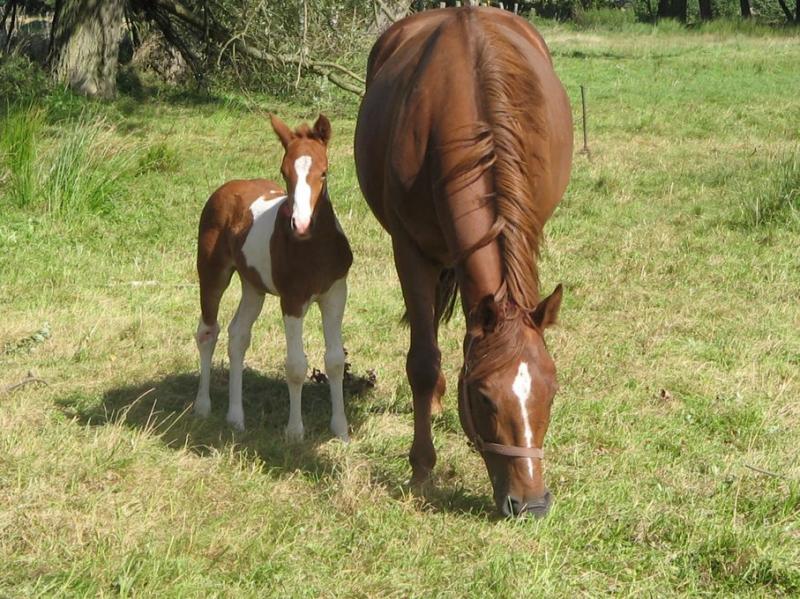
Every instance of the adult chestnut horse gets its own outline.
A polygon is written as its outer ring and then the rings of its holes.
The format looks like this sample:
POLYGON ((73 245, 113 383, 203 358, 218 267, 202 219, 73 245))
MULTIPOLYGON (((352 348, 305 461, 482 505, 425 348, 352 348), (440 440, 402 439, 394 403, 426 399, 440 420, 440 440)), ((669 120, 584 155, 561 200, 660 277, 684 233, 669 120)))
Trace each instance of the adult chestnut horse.
POLYGON ((445 390, 436 338, 440 319, 450 315, 458 288, 468 324, 463 344, 464 362, 459 383, 459 410, 462 427, 485 461, 498 507, 504 515, 545 515, 552 499, 543 482, 542 447, 557 386, 554 365, 543 340, 544 329, 556 320, 562 297, 561 285, 545 300, 539 296, 537 258, 542 228, 562 196, 570 174, 572 150, 572 120, 567 96, 557 77, 545 42, 528 22, 505 11, 488 8, 450 8, 423 12, 396 23, 379 38, 369 56, 366 93, 361 106, 354 143, 360 186, 374 214, 392 237, 393 251, 412 333, 406 366, 413 395, 415 436, 409 455, 415 484, 426 480, 436 462, 430 420, 445 390))

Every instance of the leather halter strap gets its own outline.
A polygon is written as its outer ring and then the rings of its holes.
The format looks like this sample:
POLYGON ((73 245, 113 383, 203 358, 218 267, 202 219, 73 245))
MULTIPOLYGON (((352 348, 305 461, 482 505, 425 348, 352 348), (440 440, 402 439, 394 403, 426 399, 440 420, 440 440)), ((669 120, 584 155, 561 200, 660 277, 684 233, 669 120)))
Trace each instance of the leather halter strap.
POLYGON ((477 431, 474 422, 468 393, 466 375, 467 369, 465 364, 464 371, 462 377, 461 392, 459 395, 459 408, 463 416, 465 432, 473 448, 478 452, 482 454, 487 453, 492 453, 508 457, 519 458, 529 458, 544 459, 544 454, 543 449, 534 447, 527 447, 508 445, 484 441, 477 431))

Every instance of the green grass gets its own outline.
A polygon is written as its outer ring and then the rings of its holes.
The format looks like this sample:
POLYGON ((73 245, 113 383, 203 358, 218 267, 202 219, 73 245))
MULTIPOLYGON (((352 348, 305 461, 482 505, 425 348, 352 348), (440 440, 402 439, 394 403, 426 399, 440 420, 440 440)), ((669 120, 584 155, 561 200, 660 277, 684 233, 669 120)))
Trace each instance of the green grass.
MULTIPOLYGON (((171 95, 85 106, 63 94, 42 100, 44 121, 34 140, 36 173, 51 172, 60 149, 88 122, 101 124, 96 143, 85 144, 83 177, 110 170, 104 156, 129 156, 104 203, 76 199, 59 211, 13 201, 17 188, 6 162, 0 174, 0 390, 33 374, 47 381, 0 394, 0 596, 263 597, 597 596, 602 595, 796 596, 800 591, 800 407, 800 256, 797 196, 800 98, 796 93, 797 37, 672 32, 652 33, 579 32, 552 24, 543 30, 572 101, 579 136, 579 84, 587 85, 591 156, 576 155, 570 189, 547 227, 541 267, 544 290, 564 281, 566 292, 560 326, 548 336, 562 382, 547 436, 546 478, 556 498, 551 515, 543 521, 504 521, 494 518, 489 483, 479 458, 468 450, 458 423, 454 394, 464 320, 458 317, 440 333, 449 391, 444 415, 433 423, 439 457, 432 488, 420 497, 406 488, 411 431, 410 394, 403 370, 408 333, 399 324, 402 304, 388 240, 359 196, 351 154, 356 104, 289 106, 264 98, 207 100, 171 95), (268 301, 253 337, 244 384, 247 433, 237 434, 225 426, 227 372, 224 335, 217 352, 212 383, 213 415, 205 422, 188 415, 196 389, 194 244, 199 211, 213 188, 231 177, 278 176, 279 145, 270 131, 265 112, 273 109, 290 122, 333 114, 330 192, 355 253, 344 335, 354 373, 376 369, 378 384, 372 392, 349 391, 346 402, 354 439, 347 447, 329 438, 326 389, 307 385, 304 404, 307 442, 287 448, 280 437, 289 410, 283 375, 283 334, 276 301, 268 301)), ((305 333, 310 365, 321 368, 323 349, 318 313, 310 314, 305 333)), ((239 296, 235 283, 223 303, 223 322, 228 323, 239 296)))

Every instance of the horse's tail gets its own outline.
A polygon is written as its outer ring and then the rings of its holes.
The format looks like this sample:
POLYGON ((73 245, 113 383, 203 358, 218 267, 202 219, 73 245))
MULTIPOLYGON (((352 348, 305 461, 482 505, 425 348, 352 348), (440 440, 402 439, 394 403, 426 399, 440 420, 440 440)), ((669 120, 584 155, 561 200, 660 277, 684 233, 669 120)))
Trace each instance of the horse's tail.
MULTIPOLYGON (((437 323, 442 321, 447 322, 452 318, 455 308, 458 291, 458 283, 454 268, 445 268, 440 274, 436 289, 435 308, 435 320, 437 323)), ((406 309, 400 321, 404 324, 409 324, 408 313, 406 309)))
POLYGON ((436 306, 435 317, 437 321, 449 322, 453 315, 455 308, 458 291, 458 283, 454 268, 449 268, 443 270, 440 274, 436 290, 436 306))

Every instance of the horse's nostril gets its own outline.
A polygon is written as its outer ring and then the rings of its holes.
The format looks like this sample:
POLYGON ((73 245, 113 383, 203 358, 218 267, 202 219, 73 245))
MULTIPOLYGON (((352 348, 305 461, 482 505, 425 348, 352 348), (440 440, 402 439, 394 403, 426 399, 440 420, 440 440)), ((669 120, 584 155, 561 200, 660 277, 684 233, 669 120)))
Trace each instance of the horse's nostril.
POLYGON ((293 216, 290 220, 290 226, 292 230, 295 230, 296 228, 295 218, 293 216))

